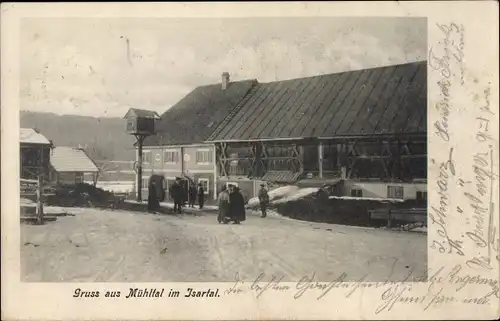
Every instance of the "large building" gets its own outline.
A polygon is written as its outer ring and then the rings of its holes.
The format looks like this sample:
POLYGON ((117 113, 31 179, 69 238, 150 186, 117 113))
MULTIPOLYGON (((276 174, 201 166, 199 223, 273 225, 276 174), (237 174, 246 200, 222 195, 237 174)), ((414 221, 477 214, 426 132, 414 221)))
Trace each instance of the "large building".
POLYGON ((427 82, 426 61, 267 83, 253 81, 230 83, 227 79, 220 84, 197 88, 161 117, 159 124, 161 132, 147 141, 149 156, 145 157, 150 169, 173 176, 183 174, 207 181, 213 188, 208 188, 211 193, 225 182, 236 183, 250 194, 255 190, 255 180, 289 184, 307 180, 319 182, 342 181, 339 194, 360 197, 417 198, 426 199, 427 155, 427 82))
POLYGON ((270 181, 292 183, 304 178, 325 180, 342 177, 344 186, 342 193, 354 196, 377 197, 426 198, 427 156, 427 83, 426 61, 412 63, 261 84, 253 88, 249 99, 222 125, 218 127, 207 141, 216 145, 220 175, 231 180, 244 177, 255 177, 270 181))
POLYGON ((147 181, 152 174, 162 174, 166 179, 166 189, 178 177, 186 178, 187 182, 186 187, 190 184, 201 182, 204 186, 207 198, 215 199, 216 180, 218 175, 214 144, 208 144, 204 143, 218 126, 225 120, 238 105, 242 103, 252 87, 256 84, 256 80, 230 82, 228 73, 223 73, 221 83, 196 88, 181 100, 160 116, 155 125, 156 135, 147 137, 143 144, 143 196, 146 192, 147 181))

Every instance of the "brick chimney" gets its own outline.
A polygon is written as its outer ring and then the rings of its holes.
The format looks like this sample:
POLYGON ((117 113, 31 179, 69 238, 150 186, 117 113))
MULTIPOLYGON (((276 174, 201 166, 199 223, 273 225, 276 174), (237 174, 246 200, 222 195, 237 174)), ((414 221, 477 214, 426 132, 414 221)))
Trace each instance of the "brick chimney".
POLYGON ((223 72, 222 75, 222 90, 226 90, 228 88, 230 80, 230 76, 228 72, 223 72))

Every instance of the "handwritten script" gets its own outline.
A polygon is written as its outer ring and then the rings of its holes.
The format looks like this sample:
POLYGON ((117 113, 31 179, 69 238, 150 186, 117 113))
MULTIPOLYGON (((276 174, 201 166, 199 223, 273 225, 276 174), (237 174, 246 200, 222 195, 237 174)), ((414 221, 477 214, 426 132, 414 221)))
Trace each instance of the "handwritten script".
POLYGON ((283 282, 284 277, 262 273, 252 282, 240 280, 239 274, 235 274, 235 280, 232 286, 225 290, 224 294, 229 296, 240 295, 244 293, 252 293, 257 298, 278 293, 291 296, 295 301, 304 298, 313 298, 320 301, 333 293, 340 293, 343 298, 348 299, 357 297, 372 302, 377 294, 380 302, 375 309, 376 314, 390 311, 399 305, 410 305, 424 310, 448 304, 465 304, 488 305, 493 298, 499 298, 499 285, 497 279, 487 278, 478 273, 472 274, 467 273, 467 268, 457 265, 450 268, 442 267, 434 271, 430 271, 423 275, 417 275, 413 270, 409 270, 406 276, 398 281, 390 281, 391 276, 380 282, 366 282, 369 276, 368 274, 353 279, 344 271, 330 281, 324 282, 316 280, 314 271, 310 275, 304 276, 297 282, 283 282), (468 287, 474 287, 482 290, 471 296, 468 287), (366 289, 370 289, 370 293, 365 293, 366 289))

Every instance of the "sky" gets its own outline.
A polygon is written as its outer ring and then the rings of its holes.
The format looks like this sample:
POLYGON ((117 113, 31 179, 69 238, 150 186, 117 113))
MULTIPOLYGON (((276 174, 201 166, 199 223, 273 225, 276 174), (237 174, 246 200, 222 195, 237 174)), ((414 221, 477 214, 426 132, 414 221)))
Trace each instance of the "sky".
POLYGON ((155 18, 27 18, 21 22, 20 56, 20 110, 103 117, 123 117, 130 107, 154 110, 161 114, 196 87, 220 82, 222 72, 229 72, 231 81, 250 79, 267 82, 417 61, 426 59, 427 43, 427 20, 420 18, 333 18, 155 18))

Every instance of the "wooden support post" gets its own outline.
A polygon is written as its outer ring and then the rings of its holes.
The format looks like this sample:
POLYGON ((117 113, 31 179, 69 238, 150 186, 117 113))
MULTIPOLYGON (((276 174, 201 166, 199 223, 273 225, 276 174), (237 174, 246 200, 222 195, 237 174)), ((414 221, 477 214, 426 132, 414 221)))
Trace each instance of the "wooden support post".
POLYGON ((390 207, 388 213, 387 228, 391 228, 392 226, 392 215, 390 207))
POLYGON ((213 176, 214 174, 213 183, 213 200, 217 200, 217 179, 218 175, 217 170, 217 149, 215 143, 213 146, 213 156, 212 154, 213 160, 212 158, 213 164, 213 176))
POLYGON ((322 179, 323 177, 323 144, 321 141, 318 146, 318 162, 319 178, 322 179))
POLYGON ((138 144, 137 155, 137 165, 136 186, 136 199, 138 202, 142 202, 142 170, 143 158, 142 160, 143 141, 145 137, 141 135, 136 136, 138 144))
POLYGON ((304 147, 301 145, 298 146, 299 158, 299 171, 302 175, 304 172, 304 147))
POLYGON ((43 223, 43 205, 42 201, 43 181, 43 176, 41 175, 38 176, 37 189, 37 224, 42 225, 43 223))

